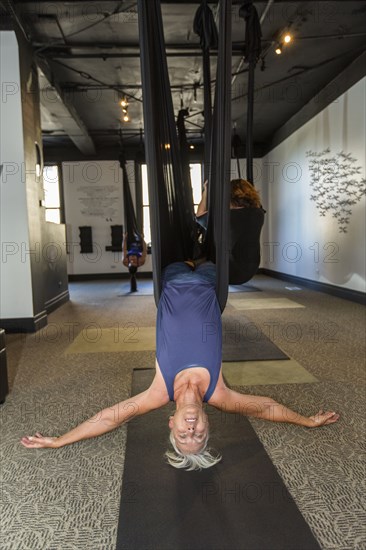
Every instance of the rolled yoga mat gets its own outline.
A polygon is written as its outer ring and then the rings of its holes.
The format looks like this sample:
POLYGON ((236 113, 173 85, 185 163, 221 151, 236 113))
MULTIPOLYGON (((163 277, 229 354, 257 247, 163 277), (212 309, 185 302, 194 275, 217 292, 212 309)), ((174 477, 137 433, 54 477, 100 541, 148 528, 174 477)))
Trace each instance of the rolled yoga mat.
MULTIPOLYGON (((128 427, 127 444, 123 480, 116 550, 320 550, 320 547, 247 419, 233 414, 225 414, 207 406, 211 431, 210 445, 223 455, 222 461, 210 469, 192 472, 177 470, 165 463, 163 456, 168 444, 168 416, 175 409, 173 404, 131 421, 128 427)), ((134 370, 132 390, 133 394, 139 393, 148 387, 154 376, 152 369, 134 370)))

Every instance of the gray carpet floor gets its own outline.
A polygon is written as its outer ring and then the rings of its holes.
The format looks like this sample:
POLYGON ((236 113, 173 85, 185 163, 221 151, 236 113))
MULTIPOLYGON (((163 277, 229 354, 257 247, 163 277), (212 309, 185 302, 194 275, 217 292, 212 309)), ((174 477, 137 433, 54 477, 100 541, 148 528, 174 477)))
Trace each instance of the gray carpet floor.
MULTIPOLYGON (((127 336, 134 327, 154 325, 156 312, 153 296, 120 297, 120 281, 75 283, 70 285, 71 301, 51 314, 46 328, 33 335, 6 335, 11 392, 1 408, 1 531, 0 548, 4 550, 113 550, 115 546, 126 437, 126 426, 100 437, 57 450, 27 450, 19 444, 20 437, 38 430, 50 436, 62 433, 101 409, 130 396, 132 368, 152 367, 155 352, 96 353, 65 354, 66 349, 81 331, 87 341, 95 337, 95 328, 114 327, 127 336)), ((237 387, 243 392, 270 396, 308 416, 322 407, 335 409, 341 413, 339 424, 315 430, 257 420, 251 420, 255 430, 309 525, 324 550, 360 550, 366 548, 365 496, 365 308, 357 304, 309 290, 289 291, 287 283, 258 275, 251 283, 261 291, 260 298, 288 298, 306 307, 295 309, 253 309, 241 312, 254 323, 290 357, 298 362, 318 379, 319 383, 237 387)), ((230 294, 226 315, 237 315, 235 299, 243 299, 242 293, 230 294)), ((270 498, 270 489, 258 486, 258 498, 270 498)))

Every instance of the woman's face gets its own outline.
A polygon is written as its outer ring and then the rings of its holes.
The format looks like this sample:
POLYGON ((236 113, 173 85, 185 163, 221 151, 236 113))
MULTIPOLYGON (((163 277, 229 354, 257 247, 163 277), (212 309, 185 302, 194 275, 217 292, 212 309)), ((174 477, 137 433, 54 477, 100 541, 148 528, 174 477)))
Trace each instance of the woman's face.
POLYGON ((177 447, 183 454, 197 453, 203 448, 206 442, 208 433, 208 420, 207 416, 204 412, 202 406, 192 404, 179 408, 169 420, 169 428, 172 430, 177 447))

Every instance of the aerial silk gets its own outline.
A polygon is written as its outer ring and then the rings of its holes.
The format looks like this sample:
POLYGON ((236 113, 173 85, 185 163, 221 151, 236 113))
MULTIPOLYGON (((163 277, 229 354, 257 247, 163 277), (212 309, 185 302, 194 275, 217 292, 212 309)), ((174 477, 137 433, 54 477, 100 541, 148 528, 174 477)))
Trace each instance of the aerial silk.
POLYGON ((177 119, 177 124, 179 147, 181 161, 182 177, 183 179, 182 186, 184 190, 188 189, 189 191, 191 188, 191 181, 189 161, 189 147, 186 134, 184 118, 189 114, 187 109, 184 108, 179 111, 177 119))
POLYGON ((244 58, 248 63, 248 83, 247 106, 247 121, 246 144, 247 174, 246 179, 253 184, 253 122, 254 100, 254 77, 256 64, 260 56, 261 50, 261 36, 262 36, 260 23, 257 11, 251 0, 247 0, 239 9, 239 16, 244 18, 246 23, 245 44, 245 54, 244 58))
POLYGON ((213 118, 211 150, 211 157, 209 169, 208 210, 208 224, 206 238, 206 254, 208 259, 214 261, 217 267, 216 274, 216 291, 221 311, 225 306, 228 296, 229 274, 229 245, 230 183, 231 161, 231 70, 232 48, 232 31, 231 27, 232 7, 232 0, 220 1, 219 22, 219 37, 217 67, 213 118))
POLYGON ((248 207, 230 210, 230 242, 229 265, 229 283, 236 285, 243 284, 250 280, 257 272, 259 267, 261 258, 260 251, 260 236, 264 221, 265 212, 262 208, 248 207))
POLYGON ((204 178, 207 179, 209 172, 211 150, 212 132, 212 110, 211 87, 210 48, 218 49, 218 34, 216 25, 212 11, 207 4, 207 0, 202 0, 201 4, 196 12, 193 24, 194 31, 200 38, 200 43, 202 50, 203 80, 204 84, 204 136, 205 140, 204 157, 204 178))
MULTIPOLYGON (((195 226, 192 193, 183 183, 182 161, 176 131, 165 49, 160 0, 138 0, 139 26, 146 157, 148 174, 153 261, 154 287, 155 301, 158 305, 161 291, 161 270, 174 261, 183 261, 193 256, 197 232, 195 226)), ((230 158, 231 108, 230 86, 231 64, 231 0, 226 0, 220 4, 220 32, 217 79, 213 125, 213 137, 211 151, 211 161, 209 210, 208 245, 209 259, 216 259, 216 291, 221 310, 225 307, 228 290, 228 254, 229 186, 224 184, 230 173, 230 158)))
POLYGON ((236 159, 237 165, 238 177, 240 180, 241 176, 241 171, 239 157, 239 149, 242 145, 242 142, 239 136, 234 129, 234 133, 233 134, 231 143, 232 151, 232 156, 236 159))
POLYGON ((161 291, 161 273, 163 268, 176 261, 183 261, 192 256, 194 228, 193 213, 193 201, 182 188, 182 171, 167 67, 160 2, 156 0, 138 0, 139 28, 145 138, 145 145, 149 192, 151 233, 152 237, 152 260, 154 280, 154 295, 156 304, 158 304, 161 291))

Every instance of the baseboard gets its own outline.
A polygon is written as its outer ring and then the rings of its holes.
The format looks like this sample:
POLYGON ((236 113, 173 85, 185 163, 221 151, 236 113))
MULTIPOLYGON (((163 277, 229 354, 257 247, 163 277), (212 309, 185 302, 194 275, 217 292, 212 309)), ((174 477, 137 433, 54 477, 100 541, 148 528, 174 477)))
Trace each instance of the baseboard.
POLYGON ((328 284, 283 273, 274 271, 264 268, 260 268, 257 273, 267 275, 268 276, 297 284, 313 290, 325 293, 364 305, 366 304, 366 294, 362 292, 337 286, 328 284))
MULTIPOLYGON (((96 274, 69 274, 68 277, 69 282, 86 281, 95 280, 129 280, 131 275, 127 272, 125 273, 117 273, 119 274, 114 273, 96 274)), ((148 272, 137 272, 136 275, 137 280, 142 279, 152 279, 152 271, 148 272)))
POLYGON ((35 332, 39 330, 47 325, 47 313, 44 309, 43 311, 39 313, 33 317, 25 318, 14 318, 8 319, 0 318, 0 326, 8 333, 30 333, 35 332))
POLYGON ((49 313, 53 311, 68 301, 69 301, 70 297, 68 289, 50 300, 46 301, 45 304, 45 308, 47 313, 49 313))

